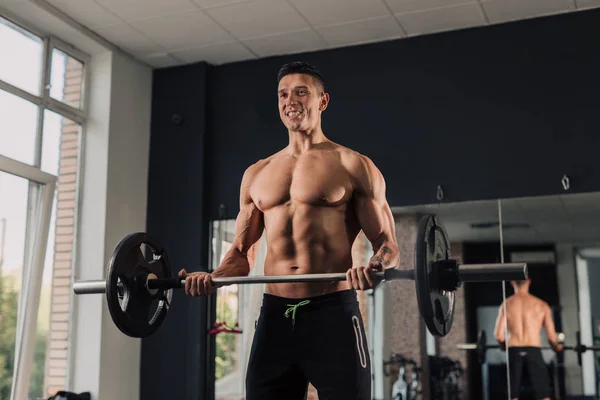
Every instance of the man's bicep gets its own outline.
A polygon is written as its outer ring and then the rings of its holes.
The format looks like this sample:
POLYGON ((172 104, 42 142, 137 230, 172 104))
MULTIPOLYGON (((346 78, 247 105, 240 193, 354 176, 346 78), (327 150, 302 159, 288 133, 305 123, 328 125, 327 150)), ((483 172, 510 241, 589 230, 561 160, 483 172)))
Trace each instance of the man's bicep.
POLYGON ((235 228, 235 233, 234 246, 236 246, 239 252, 245 255, 253 244, 255 244, 260 238, 264 229, 264 221, 262 212, 252 203, 246 203, 241 208, 236 219, 235 228))
POLYGON ((381 173, 370 160, 366 159, 363 164, 363 171, 358 177, 359 181, 357 185, 354 201, 354 208, 362 230, 369 241, 375 245, 385 242, 391 242, 396 243, 394 218, 386 198, 386 187, 384 179, 381 173))
POLYGON ((361 195, 355 197, 354 206, 355 210, 360 226, 368 240, 374 244, 384 241, 395 241, 394 229, 395 229, 392 212, 387 204, 375 198, 361 195))
POLYGON ((252 245, 257 242, 260 238, 264 229, 264 217, 262 212, 258 209, 251 196, 250 191, 252 180, 256 172, 254 166, 247 169, 244 174, 240 187, 240 210, 236 218, 235 227, 235 234, 234 245, 242 254, 246 254, 252 245))

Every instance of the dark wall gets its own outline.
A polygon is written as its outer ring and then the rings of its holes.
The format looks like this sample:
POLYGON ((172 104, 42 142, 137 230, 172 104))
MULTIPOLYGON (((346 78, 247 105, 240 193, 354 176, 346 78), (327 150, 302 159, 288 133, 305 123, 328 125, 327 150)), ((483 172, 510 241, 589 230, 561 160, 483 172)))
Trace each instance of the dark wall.
POLYGON ((276 73, 281 64, 294 60, 303 60, 316 64, 324 73, 331 97, 330 106, 324 114, 324 132, 333 140, 371 157, 387 179, 389 203, 394 206, 435 202, 436 186, 442 185, 448 202, 560 193, 563 189, 559 181, 566 172, 571 178, 572 191, 600 191, 600 164, 595 161, 600 143, 597 93, 600 89, 600 53, 596 49, 596 38, 600 36, 600 10, 573 14, 341 49, 237 63, 216 68, 212 76, 210 139, 208 156, 211 167, 209 196, 210 216, 217 217, 220 204, 226 205, 226 217, 233 217, 238 209, 239 183, 246 167, 287 145, 287 133, 277 114, 276 73))
MULTIPOLYGON (((205 186, 204 182, 205 166, 204 149, 206 118, 207 66, 203 64, 156 71, 153 80, 153 103, 152 108, 147 231, 165 245, 175 275, 182 267, 189 271, 199 270, 201 265, 207 266, 208 242, 208 222, 204 214, 206 209, 204 204, 205 186), (183 118, 179 124, 173 119, 176 114, 183 118)), ((206 384, 203 373, 206 358, 205 334, 207 330, 206 319, 206 298, 186 298, 182 290, 175 290, 172 305, 164 322, 156 333, 142 340, 141 378, 141 399, 147 400, 162 399, 202 399, 206 384)))

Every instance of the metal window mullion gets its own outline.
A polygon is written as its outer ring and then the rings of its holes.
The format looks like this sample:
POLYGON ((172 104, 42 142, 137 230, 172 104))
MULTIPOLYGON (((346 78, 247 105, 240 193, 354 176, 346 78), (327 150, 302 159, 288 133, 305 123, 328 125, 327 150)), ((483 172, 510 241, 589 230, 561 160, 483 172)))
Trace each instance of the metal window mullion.
POLYGON ((33 166, 41 169, 42 153, 43 136, 44 126, 44 112, 45 108, 42 103, 38 108, 37 122, 34 149, 34 157, 33 166))
POLYGON ((38 111, 37 129, 36 134, 35 147, 34 166, 41 167, 44 128, 45 106, 49 97, 51 69, 51 53, 50 42, 48 38, 43 38, 43 45, 42 76, 40 86, 40 92, 42 95, 42 102, 38 111))
POLYGON ((60 39, 51 35, 49 38, 52 49, 56 49, 75 59, 79 61, 85 65, 91 60, 91 57, 87 54, 71 45, 64 42, 60 39))
POLYGON ((1 155, 0 156, 0 171, 42 184, 49 184, 56 181, 57 176, 41 171, 40 169, 14 159, 1 155))
POLYGON ((68 105, 62 102, 52 98, 48 98, 45 102, 46 109, 50 110, 80 124, 83 124, 85 120, 85 114, 83 111, 68 105))
POLYGON ((20 97, 34 104, 39 105, 43 104, 43 98, 39 96, 30 93, 7 82, 0 79, 0 89, 1 89, 16 96, 20 97))

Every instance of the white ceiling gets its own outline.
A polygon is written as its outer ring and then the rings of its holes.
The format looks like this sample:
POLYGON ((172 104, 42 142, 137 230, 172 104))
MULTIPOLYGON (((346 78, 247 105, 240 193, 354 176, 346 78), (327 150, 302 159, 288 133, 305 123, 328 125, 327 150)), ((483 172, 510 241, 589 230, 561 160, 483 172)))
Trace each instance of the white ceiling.
POLYGON ((500 210, 503 223, 503 242, 508 244, 570 243, 580 245, 589 245, 600 244, 600 192, 589 193, 507 199, 500 200, 500 208, 497 200, 394 208, 393 213, 432 213, 439 216, 452 241, 499 241, 500 237, 498 223, 500 210), (497 225, 482 229, 475 229, 470 225, 493 222, 497 225))
MULTIPOLYGON (((231 62, 387 40, 493 24, 547 15, 571 12, 600 6, 600 0, 0 0, 0 7, 25 19, 40 11, 33 8, 48 3, 74 20, 135 57, 155 67, 162 67, 202 61, 217 65, 231 62)), ((37 23, 48 24, 48 19, 36 17, 37 23)), ((60 38, 69 41, 70 36, 60 38)))

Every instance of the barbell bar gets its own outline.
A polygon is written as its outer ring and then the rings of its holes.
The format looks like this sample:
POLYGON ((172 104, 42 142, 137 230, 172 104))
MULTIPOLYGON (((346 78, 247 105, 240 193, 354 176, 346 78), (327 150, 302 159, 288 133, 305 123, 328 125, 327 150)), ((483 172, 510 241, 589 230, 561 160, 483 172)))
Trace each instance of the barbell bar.
MULTIPOLYGON (((522 263, 508 263, 504 264, 463 264, 458 266, 458 279, 462 282, 474 282, 522 279, 525 273, 526 265, 522 263)), ((308 282, 346 281, 346 273, 327 273, 325 274, 306 274, 290 275, 256 276, 214 277, 211 281, 217 286, 223 286, 239 284, 285 283, 308 282)), ((74 294, 106 294, 106 281, 97 280, 79 281, 73 285, 74 294)), ((158 290, 180 289, 185 287, 185 279, 169 279, 149 278, 146 282, 147 291, 158 290)), ((400 270, 391 268, 374 274, 383 281, 399 280, 414 280, 414 270, 400 270)))
MULTIPOLYGON (((486 356, 487 350, 494 349, 499 349, 500 345, 491 345, 487 344, 487 335, 485 330, 481 330, 478 334, 477 342, 473 343, 465 343, 457 344, 456 348, 459 350, 472 351, 476 351, 479 363, 483 365, 486 361, 486 356)), ((582 366, 582 354, 587 351, 600 351, 600 346, 596 345, 589 346, 581 344, 581 335, 578 330, 576 333, 576 343, 574 346, 564 345, 562 338, 564 338, 564 334, 559 333, 559 340, 562 345, 563 343, 563 351, 574 351, 577 353, 578 365, 582 366)), ((540 349, 545 350, 552 350, 553 348, 549 346, 540 346, 540 349)))
MULTIPOLYGON (((108 262, 106 280, 78 281, 72 286, 76 295, 106 294, 108 308, 114 323, 124 334, 134 337, 145 337, 154 333, 162 323, 172 302, 172 290, 185 288, 185 280, 173 275, 165 248, 154 237, 142 232, 129 234, 118 243, 108 262)), ((451 258, 450 241, 442 224, 437 216, 425 215, 419 222, 415 244, 414 268, 409 270, 391 268, 375 274, 383 281, 402 280, 414 280, 420 314, 432 336, 446 336, 452 327, 456 290, 464 282, 523 280, 528 278, 527 263, 486 264, 462 264, 451 258)), ((212 279, 216 286, 239 284, 346 281, 346 273, 330 273, 326 274, 312 274, 257 276, 216 277, 212 279)))

